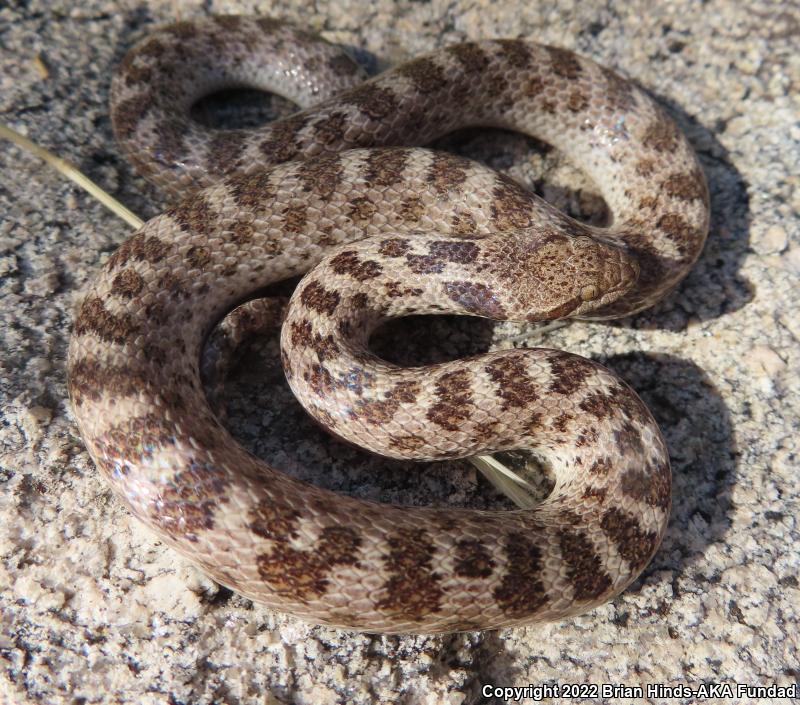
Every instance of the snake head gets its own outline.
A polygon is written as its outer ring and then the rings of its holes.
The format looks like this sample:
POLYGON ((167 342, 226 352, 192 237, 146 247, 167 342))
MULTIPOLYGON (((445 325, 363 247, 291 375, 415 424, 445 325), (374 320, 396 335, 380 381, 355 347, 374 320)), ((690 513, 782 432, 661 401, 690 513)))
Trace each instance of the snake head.
POLYGON ((639 266, 624 247, 603 238, 550 232, 545 234, 521 231, 506 239, 503 249, 513 248, 514 252, 503 252, 504 271, 498 274, 508 281, 512 292, 513 302, 507 313, 515 319, 535 321, 584 316, 594 310, 617 300, 633 288, 639 276, 639 266))

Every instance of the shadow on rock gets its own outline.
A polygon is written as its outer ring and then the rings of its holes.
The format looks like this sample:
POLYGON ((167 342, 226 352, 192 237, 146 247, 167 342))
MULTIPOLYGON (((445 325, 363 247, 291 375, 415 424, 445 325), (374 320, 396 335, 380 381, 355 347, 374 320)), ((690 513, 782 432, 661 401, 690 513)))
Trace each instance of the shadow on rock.
POLYGON ((732 508, 731 494, 736 481, 737 453, 731 418, 725 403, 706 374, 693 363, 672 356, 635 353, 596 360, 612 369, 633 387, 651 410, 666 440, 670 454, 673 477, 673 504, 671 518, 663 544, 648 567, 630 589, 634 590, 656 572, 669 571, 677 578, 694 569, 702 576, 705 555, 709 546, 724 541, 731 524, 730 515, 732 508))

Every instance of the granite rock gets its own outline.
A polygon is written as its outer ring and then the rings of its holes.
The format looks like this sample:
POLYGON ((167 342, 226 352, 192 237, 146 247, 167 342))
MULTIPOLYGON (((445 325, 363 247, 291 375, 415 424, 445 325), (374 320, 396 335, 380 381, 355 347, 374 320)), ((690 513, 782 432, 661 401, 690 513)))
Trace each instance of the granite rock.
MULTIPOLYGON (((524 327, 447 319, 393 324, 385 333, 384 350, 402 359, 427 360, 519 344, 554 346, 589 356, 615 369, 637 389, 653 411, 669 443, 674 475, 674 512, 663 546, 637 583, 614 601, 564 623, 515 630, 436 637, 380 637, 316 627, 261 608, 210 581, 133 520, 100 479, 77 434, 67 401, 64 372, 70 320, 83 290, 106 257, 129 233, 124 224, 68 181, 16 147, 0 147, 0 703, 78 703, 469 703, 503 701, 481 691, 486 684, 509 686, 576 683, 689 686, 707 682, 787 685, 797 682, 800 599, 798 416, 800 221, 800 12, 796 5, 763 0, 653 3, 642 0, 538 3, 478 0, 237 2, 32 0, 0 5, 0 110, 2 121, 74 163, 143 218, 159 213, 164 200, 122 160, 111 135, 107 99, 111 73, 131 43, 156 24, 209 12, 266 13, 295 20, 347 46, 372 73, 431 48, 467 38, 522 36, 576 50, 633 78, 653 93, 690 136, 708 177, 714 209, 709 243, 696 267, 675 293, 648 312, 610 325, 577 323, 545 334, 524 327), (408 342, 395 351, 398 334, 408 342)), ((288 473, 333 489, 388 502, 483 507, 507 506, 464 461, 426 467, 379 460, 328 439, 309 422, 291 397, 277 365, 274 336, 253 349, 227 388, 228 422, 242 444, 288 473)), ((471 131, 441 141, 441 146, 480 159, 529 184, 554 203, 581 218, 599 217, 596 191, 575 166, 528 138, 491 131, 471 131)))

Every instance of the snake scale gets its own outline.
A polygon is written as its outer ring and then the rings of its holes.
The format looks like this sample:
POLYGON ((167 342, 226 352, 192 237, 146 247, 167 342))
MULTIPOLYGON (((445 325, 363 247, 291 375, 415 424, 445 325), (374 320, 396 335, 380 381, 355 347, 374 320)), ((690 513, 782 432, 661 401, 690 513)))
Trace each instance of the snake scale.
POLYGON ((619 317, 647 308, 675 287, 698 257, 708 229, 708 193, 695 153, 673 122, 647 94, 615 73, 569 51, 517 39, 464 42, 412 60, 369 80, 343 51, 296 27, 273 19, 228 16, 174 24, 147 36, 128 53, 112 82, 112 121, 120 146, 141 173, 164 189, 177 205, 147 223, 109 257, 76 314, 69 352, 69 389, 79 429, 96 464, 135 516, 224 585, 262 604, 319 623, 373 632, 445 632, 521 625, 578 614, 619 594, 642 571, 662 540, 671 507, 671 474, 665 442, 647 407, 627 385, 603 366, 568 353, 545 349, 508 350, 421 368, 399 368, 375 357, 367 348, 371 331, 387 318, 422 313, 453 313, 516 321, 619 317), (501 511, 393 507, 342 496, 292 479, 251 455, 234 441, 213 413, 203 390, 200 362, 209 333, 235 306, 251 326, 266 309, 253 299, 269 284, 308 272, 291 299, 281 335, 282 360, 291 388, 315 419, 336 435, 388 457, 439 460, 510 449, 528 449, 555 473, 555 489, 531 510, 501 511), (416 147, 464 126, 491 126, 520 131, 556 146, 597 183, 612 215, 607 229, 577 223, 503 175, 466 159, 416 147), (301 106, 299 113, 255 129, 213 130, 190 120, 189 108, 203 95, 234 85, 279 93, 301 106))

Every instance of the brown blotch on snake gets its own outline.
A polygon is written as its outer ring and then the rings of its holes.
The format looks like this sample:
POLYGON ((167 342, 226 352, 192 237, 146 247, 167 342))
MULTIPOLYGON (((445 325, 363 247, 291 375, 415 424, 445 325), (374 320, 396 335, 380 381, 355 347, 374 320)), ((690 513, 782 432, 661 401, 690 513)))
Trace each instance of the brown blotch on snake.
POLYGON ((130 261, 141 261, 155 263, 161 262, 166 255, 170 248, 168 244, 153 236, 149 236, 141 231, 125 242, 110 256, 107 266, 111 268, 123 266, 130 261))
POLYGON ((455 57, 459 62, 467 73, 477 73, 486 68, 490 60, 487 54, 475 43, 468 42, 457 45, 447 48, 446 51, 455 57))
POLYGON ((505 573, 499 586, 494 590, 493 595, 504 612, 511 617, 520 616, 530 609, 532 604, 538 610, 549 602, 545 586, 542 580, 543 557, 541 548, 524 534, 516 532, 509 534, 505 541, 504 550, 507 563, 515 566, 514 571, 505 573))
POLYGON ((334 272, 338 274, 350 276, 359 281, 363 281, 374 278, 380 275, 382 268, 378 262, 371 260, 364 261, 360 260, 357 252, 349 250, 341 252, 330 261, 330 265, 334 272))
POLYGON ((308 210, 306 206, 302 204, 293 204, 288 206, 282 211, 283 221, 283 225, 286 231, 290 233, 300 233, 306 228, 308 217, 308 210))
POLYGON ((142 291, 144 286, 144 282, 140 274, 132 269, 125 269, 115 276, 111 286, 113 293, 124 298, 132 298, 142 291))
POLYGON ((625 420, 618 428, 613 431, 613 437, 618 447, 619 453, 623 455, 633 454, 638 455, 643 453, 644 447, 641 436, 641 429, 625 420))
POLYGON ((586 499, 590 499, 595 501, 599 504, 603 504, 605 500, 608 491, 606 487, 601 487, 589 485, 583 490, 582 497, 586 499))
POLYGON ((484 543, 476 539, 464 539, 457 542, 455 553, 455 568, 456 574, 466 577, 478 578, 485 578, 491 575, 496 564, 492 556, 491 551, 484 543))
POLYGON ((280 163, 288 161, 297 155, 301 151, 297 140, 300 132, 310 119, 302 116, 296 116, 277 123, 271 130, 267 138, 259 143, 259 148, 263 154, 275 163, 280 163))
POLYGON ((581 65, 574 53, 567 50, 553 46, 547 48, 550 55, 552 67, 555 74, 567 79, 573 80, 579 76, 582 70, 581 65))
POLYGON ((335 112, 312 124, 317 138, 321 142, 325 144, 333 144, 341 141, 349 121, 349 116, 344 112, 335 112))
POLYGON ((259 209, 272 194, 270 179, 270 172, 266 170, 259 170, 252 173, 237 175, 230 178, 227 182, 231 193, 237 204, 243 209, 257 212, 259 209))
POLYGON ((389 554, 383 558, 388 577, 385 587, 386 595, 377 602, 379 608, 413 619, 418 619, 427 615, 440 611, 444 592, 440 584, 441 576, 434 571, 432 563, 433 547, 424 529, 405 529, 390 535, 387 540, 389 554))
POLYGON ((504 311, 499 299, 491 287, 480 282, 460 281, 448 281, 443 284, 445 295, 464 308, 466 312, 494 317, 500 319, 504 316, 504 311))
POLYGON ((667 234, 678 249, 682 256, 691 251, 692 244, 697 240, 697 232, 694 226, 689 223, 684 217, 676 213, 667 213, 657 220, 656 226, 667 234))
POLYGON ((305 306, 318 312, 330 315, 334 312, 340 300, 339 292, 327 290, 319 283, 313 282, 303 288, 300 299, 305 306))
POLYGON ((550 391, 563 395, 570 395, 579 389, 587 378, 593 371, 591 367, 586 361, 576 357, 562 358, 557 357, 549 361, 552 375, 552 381, 550 387, 550 391))
POLYGON ((401 65, 397 70, 399 75, 403 76, 410 80, 416 90, 421 93, 425 94, 439 92, 447 82, 447 78, 442 68, 429 58, 419 58, 401 65))
POLYGON ((283 544, 276 545, 271 552, 262 554, 257 557, 258 574, 278 592, 290 592, 295 599, 302 601, 323 595, 329 587, 329 573, 338 566, 352 566, 357 564, 356 556, 361 540, 354 530, 345 526, 333 526, 322 529, 314 550, 298 550, 283 544))
POLYGON ((436 153, 432 162, 427 176, 427 180, 439 194, 445 194, 450 190, 459 186, 467 179, 467 173, 464 167, 465 163, 454 160, 452 157, 443 153, 436 153))
POLYGON ((83 403, 84 398, 95 401, 99 400, 105 395, 111 395, 115 398, 123 397, 137 393, 140 389, 143 381, 132 374, 130 370, 106 365, 95 359, 87 357, 75 363, 72 369, 69 382, 70 386, 70 393, 73 403, 79 406, 83 403))
POLYGON ((477 259, 480 253, 479 247, 475 243, 450 240, 445 241, 436 241, 429 244, 429 251, 432 256, 449 262, 456 263, 465 264, 473 262, 477 259))
POLYGON ((626 111, 632 109, 635 105, 635 99, 633 91, 630 84, 614 72, 607 69, 602 69, 602 73, 606 80, 606 94, 608 103, 610 108, 615 111, 626 111))
POLYGON ((393 92, 387 89, 378 87, 374 84, 366 84, 352 90, 341 98, 346 102, 355 106, 368 118, 372 120, 380 120, 387 117, 399 108, 397 101, 393 92))
POLYGON ((406 223, 414 223, 419 221, 424 213, 425 209, 422 199, 417 196, 412 196, 401 202, 398 212, 399 219, 406 223))
POLYGON ((343 165, 339 155, 332 155, 324 158, 311 160, 302 163, 298 170, 298 174, 303 184, 303 189, 313 193, 322 198, 329 197, 342 182, 343 172, 343 165))
POLYGON ((434 423, 446 430, 457 431, 471 413, 472 398, 470 381, 466 370, 459 370, 442 375, 436 382, 435 393, 437 401, 433 403, 427 413, 427 418, 434 423))
POLYGON ((674 123, 670 120, 659 110, 653 122, 650 124, 645 133, 642 141, 644 145, 658 152, 664 152, 673 151, 677 146, 679 137, 677 129, 674 123))
POLYGON ((400 181, 403 177, 408 160, 408 151, 401 149, 376 149, 370 151, 367 157, 367 167, 365 175, 366 180, 375 187, 383 187, 392 186, 400 181))
POLYGON ((451 227, 454 235, 470 235, 477 232, 477 222, 475 217, 468 213, 461 214, 456 212, 451 219, 451 227))
POLYGON ((580 402, 580 408, 598 419, 602 419, 612 414, 614 409, 613 400, 611 396, 601 392, 597 392, 589 395, 580 402))
POLYGON ((382 240, 379 251, 382 256, 391 257, 401 257, 407 254, 411 248, 411 244, 408 240, 397 238, 382 240))
POLYGON ((586 534, 580 531, 562 530, 559 535, 559 543, 563 557, 568 566, 567 573, 574 591, 575 599, 581 602, 586 601, 593 601, 605 593, 611 585, 611 578, 605 571, 594 547, 586 534))
POLYGON ((635 567, 643 567, 650 558, 657 547, 660 539, 654 532, 642 530, 638 522, 618 508, 609 508, 601 519, 601 526, 603 530, 616 545, 623 558, 635 567))
POLYGON ((209 163, 213 165, 220 176, 237 171, 241 166, 241 159, 245 150, 248 134, 246 130, 228 130, 215 135, 209 146, 209 163))
POLYGON ((519 360, 511 358, 505 359, 500 358, 487 365, 486 370, 490 378, 497 386, 496 395, 503 400, 502 406, 504 410, 514 408, 525 408, 538 398, 540 391, 535 381, 529 376, 525 365, 519 360))
POLYGON ((532 55, 530 50, 524 41, 511 39, 501 39, 494 42, 501 47, 502 53, 507 62, 513 67, 519 69, 526 69, 530 67, 532 59, 532 55))
POLYGON ((607 457, 595 459, 589 469, 589 473, 600 475, 606 475, 612 471, 612 466, 611 459, 607 457))
POLYGON ((701 175, 697 173, 688 174, 682 173, 672 174, 663 182, 663 189, 668 195, 685 200, 703 200, 707 198, 705 182, 701 175))
MULTIPOLYGON (((352 418, 358 418, 368 425, 376 426, 380 426, 386 423, 392 419, 397 411, 401 403, 400 398, 388 398, 386 399, 374 399, 360 400, 355 404, 351 412, 352 418)), ((356 383, 354 393, 358 394, 362 387, 356 383)))
POLYGON ((78 334, 93 334, 103 341, 121 344, 130 336, 138 331, 138 325, 130 315, 122 313, 115 314, 108 310, 103 301, 97 297, 88 297, 84 300, 74 324, 73 331, 78 334))
POLYGON ((217 579, 259 602, 312 621, 373 631, 439 632, 462 628, 496 628, 562 618, 613 597, 634 580, 661 541, 669 514, 670 472, 665 443, 643 403, 605 367, 554 350, 508 350, 410 371, 377 361, 366 347, 371 331, 387 317, 448 312, 522 321, 554 317, 605 318, 635 314, 668 294, 684 277, 702 249, 708 225, 708 194, 696 156, 675 125, 643 90, 583 57, 523 40, 472 41, 422 56, 370 80, 337 48, 274 19, 240 18, 179 23, 136 45, 112 83, 112 122, 122 150, 139 170, 177 201, 171 213, 154 218, 110 257, 74 321, 68 366, 75 416, 92 457, 133 512, 217 579), (316 265, 294 295, 282 333, 281 355, 291 387, 319 422, 344 439, 390 457, 442 459, 498 450, 529 449, 540 455, 559 479, 551 496, 534 509, 513 513, 390 507, 341 496, 295 481, 242 450, 215 421, 199 380, 204 337, 233 308, 273 283, 302 274, 316 265), (550 143, 588 171, 607 201, 612 227, 578 225, 510 180, 469 161, 401 145, 427 143, 449 130, 485 125, 517 130, 550 143), (221 88, 208 58, 209 46, 233 84, 280 93, 302 107, 294 116, 251 130, 220 133, 193 122, 188 110, 204 91, 221 88), (294 70, 274 71, 276 57, 298 56, 294 70), (244 66, 255 66, 258 78, 241 74, 244 66))
POLYGON ((664 478, 660 468, 654 468, 651 472, 646 472, 640 469, 633 468, 628 470, 623 474, 621 486, 624 494, 635 499, 640 500, 654 507, 663 508, 668 506, 670 499, 670 484, 664 478))
POLYGON ((354 222, 366 222, 372 219, 374 215, 378 212, 378 206, 367 197, 354 198, 350 203, 350 209, 348 214, 354 222))
POLYGON ((531 212, 529 206, 529 196, 523 188, 512 182, 508 181, 498 185, 493 192, 494 199, 490 207, 494 225, 498 231, 511 230, 528 227, 531 223, 531 212))
POLYGON ((573 90, 569 95, 567 102, 567 106, 570 111, 574 113, 578 113, 581 112, 587 108, 589 104, 589 97, 585 95, 578 90, 573 90))

